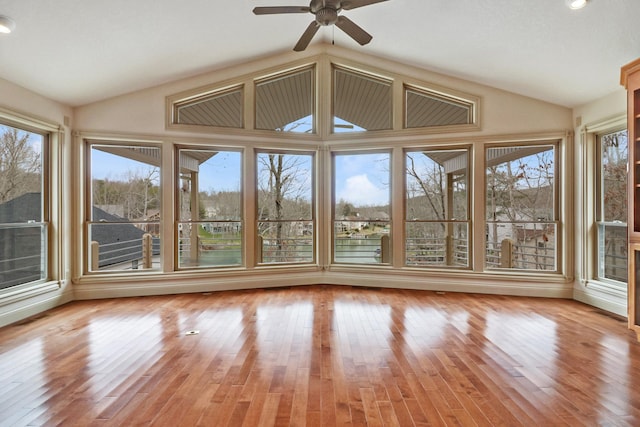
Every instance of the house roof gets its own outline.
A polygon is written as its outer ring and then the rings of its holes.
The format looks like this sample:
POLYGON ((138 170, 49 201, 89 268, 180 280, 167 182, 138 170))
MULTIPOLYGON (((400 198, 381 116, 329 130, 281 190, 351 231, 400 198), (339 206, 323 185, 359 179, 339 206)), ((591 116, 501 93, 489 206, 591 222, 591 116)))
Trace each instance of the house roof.
POLYGON ((40 222, 41 220, 42 202, 41 193, 37 192, 33 192, 29 193, 26 193, 0 204, 0 223, 10 224, 27 222, 29 221, 40 222))
MULTIPOLYGON (((141 0, 134 1, 82 2, 75 0, 58 0, 54 2, 13 1, 0 3, 0 14, 12 17, 18 25, 11 35, 0 35, 0 77, 67 105, 78 106, 164 83, 289 51, 312 19, 308 14, 254 16, 252 9, 257 6, 286 5, 308 5, 306 0, 205 1, 141 0)), ((566 6, 565 0, 516 1, 512 0, 423 0, 391 0, 342 12, 372 35, 372 43, 361 47, 335 27, 321 28, 310 45, 330 44, 492 86, 571 108, 619 90, 619 68, 640 56, 640 34, 635 23, 640 15, 640 0, 591 0, 584 9, 573 11, 566 6)))
MULTIPOLYGON (((29 221, 41 222, 41 194, 37 192, 32 193, 26 193, 4 203, 0 204, 0 223, 21 223, 29 221)), ((137 239, 141 239, 145 232, 131 224, 109 224, 109 225, 93 227, 92 232, 92 239, 104 244, 137 239)), ((110 223, 115 223, 126 220, 122 218, 107 212, 93 205, 92 212, 94 222, 106 221, 110 223)))

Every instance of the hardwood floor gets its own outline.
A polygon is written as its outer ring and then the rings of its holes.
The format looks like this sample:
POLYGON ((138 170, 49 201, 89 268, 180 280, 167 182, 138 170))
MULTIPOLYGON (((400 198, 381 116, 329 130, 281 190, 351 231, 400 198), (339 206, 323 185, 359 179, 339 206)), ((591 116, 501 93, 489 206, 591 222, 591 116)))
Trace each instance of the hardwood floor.
POLYGON ((622 319, 573 301, 447 293, 324 286, 75 302, 15 325, 0 328, 0 426, 42 425, 85 426, 155 425, 162 426, 334 426, 354 425, 385 426, 561 426, 596 425, 619 426, 640 424, 640 346, 622 319))

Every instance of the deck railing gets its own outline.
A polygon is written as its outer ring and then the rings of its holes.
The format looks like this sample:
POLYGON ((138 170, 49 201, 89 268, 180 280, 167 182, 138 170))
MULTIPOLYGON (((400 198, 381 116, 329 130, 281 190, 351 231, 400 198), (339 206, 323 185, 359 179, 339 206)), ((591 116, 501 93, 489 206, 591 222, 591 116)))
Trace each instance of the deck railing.
POLYGON ((0 224, 0 289, 45 279, 47 275, 47 232, 48 222, 28 222, 26 223, 8 223, 0 224))

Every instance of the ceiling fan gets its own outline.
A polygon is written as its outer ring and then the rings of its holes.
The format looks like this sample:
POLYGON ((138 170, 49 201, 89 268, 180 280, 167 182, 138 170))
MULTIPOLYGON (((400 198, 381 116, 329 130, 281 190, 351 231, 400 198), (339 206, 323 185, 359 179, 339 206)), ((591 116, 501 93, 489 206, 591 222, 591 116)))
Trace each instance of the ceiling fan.
POLYGON ((254 7, 253 13, 257 15, 297 13, 310 13, 315 15, 315 20, 311 22, 298 41, 294 48, 294 51, 301 51, 305 50, 320 27, 321 26, 329 26, 334 24, 361 45, 365 45, 371 41, 372 36, 352 21, 345 16, 338 14, 343 10, 349 10, 389 0, 311 0, 309 7, 299 6, 254 7))

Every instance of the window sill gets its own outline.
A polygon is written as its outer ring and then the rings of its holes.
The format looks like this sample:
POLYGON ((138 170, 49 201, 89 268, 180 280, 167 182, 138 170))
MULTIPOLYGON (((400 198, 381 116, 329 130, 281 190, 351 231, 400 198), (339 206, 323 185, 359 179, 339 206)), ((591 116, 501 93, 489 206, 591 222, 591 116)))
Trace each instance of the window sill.
POLYGON ((60 281, 50 281, 46 282, 33 284, 28 284, 20 285, 5 289, 0 290, 0 307, 9 305, 44 294, 60 290, 61 286, 60 281))

